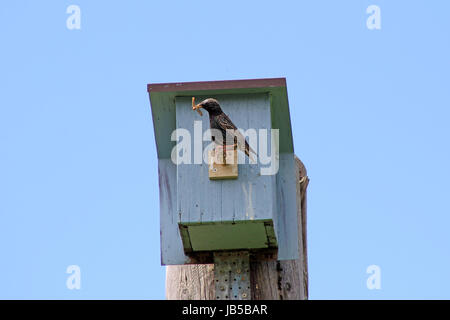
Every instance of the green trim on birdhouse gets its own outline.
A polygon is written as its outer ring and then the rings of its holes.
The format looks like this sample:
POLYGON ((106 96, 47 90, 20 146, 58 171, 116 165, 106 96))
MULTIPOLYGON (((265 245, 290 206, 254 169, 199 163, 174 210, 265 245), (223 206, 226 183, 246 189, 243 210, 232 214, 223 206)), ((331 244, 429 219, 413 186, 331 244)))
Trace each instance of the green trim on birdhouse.
POLYGON ((183 244, 186 253, 202 251, 230 250, 241 249, 253 249, 276 248, 277 242, 272 220, 249 220, 245 221, 230 221, 202 223, 184 223, 179 225, 183 244))

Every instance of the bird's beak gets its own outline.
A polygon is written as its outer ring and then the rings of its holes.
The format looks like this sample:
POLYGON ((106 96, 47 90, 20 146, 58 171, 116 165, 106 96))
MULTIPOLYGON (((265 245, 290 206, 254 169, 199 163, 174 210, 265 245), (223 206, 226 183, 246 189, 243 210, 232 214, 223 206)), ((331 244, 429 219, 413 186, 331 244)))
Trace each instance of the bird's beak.
POLYGON ((203 107, 200 102, 200 104, 195 104, 195 97, 192 97, 192 108, 193 110, 197 110, 197 111, 202 117, 202 113, 200 109, 199 111, 200 108, 204 108, 203 107))

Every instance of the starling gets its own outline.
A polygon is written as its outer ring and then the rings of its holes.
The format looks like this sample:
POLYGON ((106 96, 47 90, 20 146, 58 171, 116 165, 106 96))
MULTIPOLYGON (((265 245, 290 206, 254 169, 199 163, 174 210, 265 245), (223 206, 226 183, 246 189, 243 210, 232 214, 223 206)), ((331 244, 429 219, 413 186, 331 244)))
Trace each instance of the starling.
POLYGON ((200 104, 195 105, 193 97, 192 100, 193 109, 199 111, 200 115, 202 113, 197 109, 203 108, 209 113, 210 127, 212 129, 220 130, 221 136, 212 136, 212 140, 218 145, 222 145, 225 151, 225 145, 236 144, 237 142, 237 147, 241 150, 243 150, 248 157, 252 159, 251 153, 257 156, 256 152, 252 150, 242 134, 237 128, 226 114, 222 110, 219 103, 216 99, 210 98, 203 100, 200 104))

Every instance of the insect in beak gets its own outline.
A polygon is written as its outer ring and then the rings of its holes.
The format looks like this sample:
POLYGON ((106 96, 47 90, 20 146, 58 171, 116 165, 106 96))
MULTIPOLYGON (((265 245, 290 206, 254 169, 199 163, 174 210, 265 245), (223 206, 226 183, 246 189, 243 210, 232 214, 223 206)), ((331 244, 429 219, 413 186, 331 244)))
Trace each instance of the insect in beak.
POLYGON ((195 101, 195 97, 192 97, 192 110, 196 110, 202 117, 202 113, 201 110, 198 109, 203 108, 200 104, 198 104, 196 106, 195 101))

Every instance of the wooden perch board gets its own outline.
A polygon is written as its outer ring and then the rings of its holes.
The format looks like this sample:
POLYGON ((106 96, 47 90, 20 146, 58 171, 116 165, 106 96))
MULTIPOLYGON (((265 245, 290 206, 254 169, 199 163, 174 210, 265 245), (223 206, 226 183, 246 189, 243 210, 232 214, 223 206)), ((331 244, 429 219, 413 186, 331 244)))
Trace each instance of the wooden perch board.
POLYGON ((238 179, 237 149, 226 150, 224 154, 222 147, 217 146, 215 149, 209 151, 208 155, 209 163, 209 179, 213 180, 228 179, 238 179))

